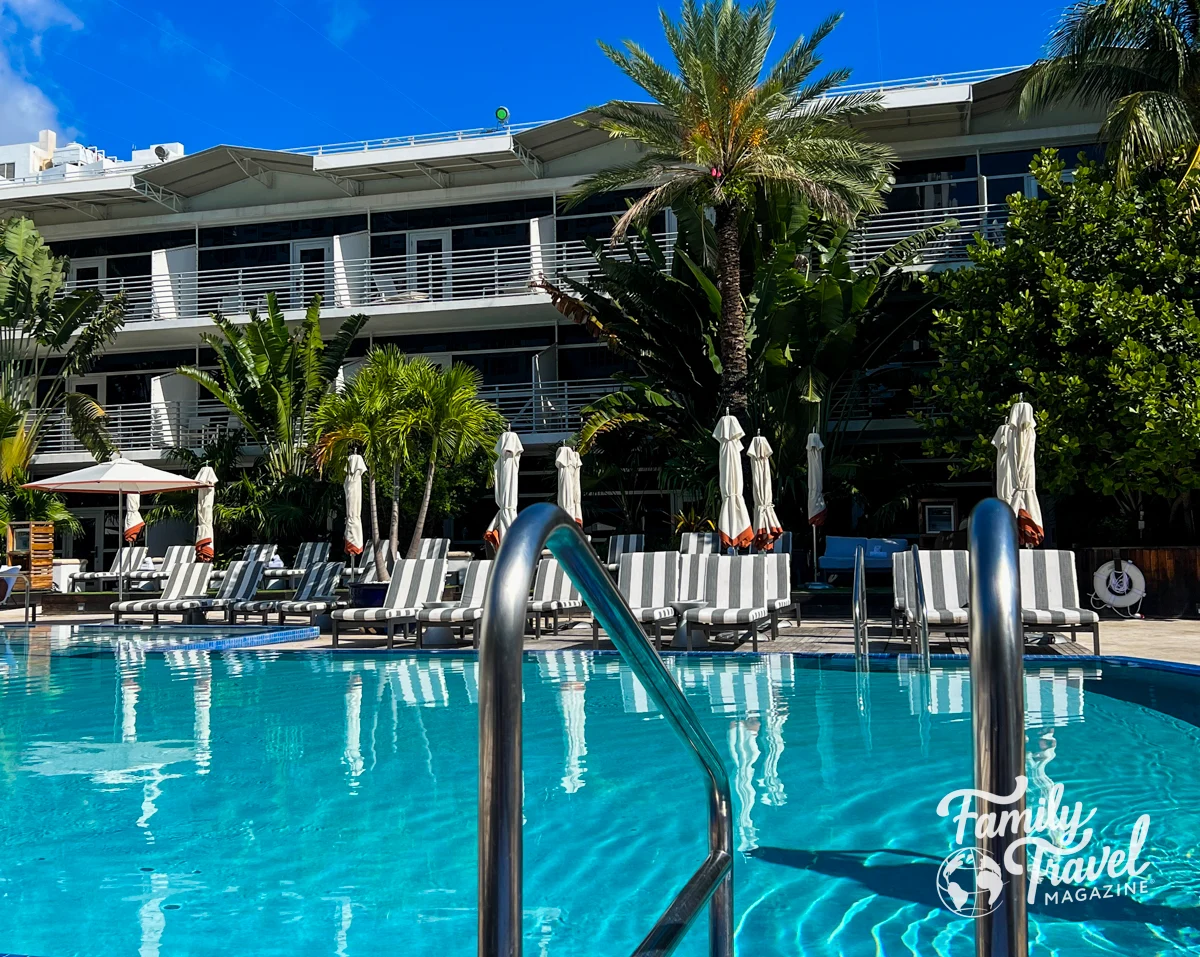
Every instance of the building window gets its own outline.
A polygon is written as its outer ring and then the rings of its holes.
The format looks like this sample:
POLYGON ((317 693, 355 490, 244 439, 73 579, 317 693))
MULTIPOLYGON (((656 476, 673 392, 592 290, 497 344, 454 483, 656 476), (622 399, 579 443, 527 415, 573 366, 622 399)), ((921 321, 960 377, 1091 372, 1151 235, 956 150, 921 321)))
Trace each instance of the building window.
POLYGON ((15 179, 15 162, 9 162, 7 163, 0 163, 0 179, 12 180, 15 179))
POLYGON ((950 209, 973 206, 979 204, 976 156, 968 155, 902 162, 897 164, 894 174, 894 184, 886 199, 888 212, 950 209))

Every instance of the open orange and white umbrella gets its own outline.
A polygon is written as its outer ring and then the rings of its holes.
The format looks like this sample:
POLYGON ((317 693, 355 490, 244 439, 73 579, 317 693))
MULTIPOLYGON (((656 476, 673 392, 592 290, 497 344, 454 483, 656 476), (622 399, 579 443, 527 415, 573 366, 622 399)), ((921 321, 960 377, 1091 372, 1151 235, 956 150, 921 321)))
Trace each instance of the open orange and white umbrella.
POLYGON ((751 475, 754 506, 754 543, 756 548, 763 551, 771 551, 774 543, 782 534, 782 527, 774 509, 770 462, 772 449, 766 437, 758 435, 751 441, 747 453, 751 461, 751 475))
POLYGON ((754 538, 754 534, 749 513, 744 500, 741 454, 743 448, 741 440, 745 434, 736 417, 727 414, 719 420, 712 436, 720 442, 719 461, 719 482, 722 501, 718 524, 718 530, 723 548, 739 548, 749 546, 754 538))
POLYGON ((1036 444, 1036 425, 1032 407, 1028 402, 1020 401, 1013 405, 1006 421, 997 430, 992 441, 997 450, 996 496, 1010 505, 1017 519, 1019 541, 1021 545, 1031 547, 1041 544, 1044 538, 1041 510, 1036 491, 1035 456, 1036 444))

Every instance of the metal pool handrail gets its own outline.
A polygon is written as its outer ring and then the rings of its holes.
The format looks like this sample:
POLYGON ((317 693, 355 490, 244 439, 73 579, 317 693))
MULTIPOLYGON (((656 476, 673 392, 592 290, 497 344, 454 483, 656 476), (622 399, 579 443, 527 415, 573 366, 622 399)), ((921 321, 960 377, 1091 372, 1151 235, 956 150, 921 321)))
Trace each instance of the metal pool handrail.
POLYGON ((706 773, 709 854, 633 953, 634 957, 664 957, 672 952, 704 905, 709 902, 710 957, 733 957, 732 833, 731 789, 725 767, 697 716, 592 551, 574 520, 559 507, 542 502, 524 509, 506 533, 492 570, 483 608, 479 656, 478 957, 520 957, 522 950, 522 844, 523 822, 522 733, 522 670, 523 644, 530 584, 543 549, 548 546, 648 693, 706 773))
MULTIPOLYGON (((1000 499, 988 498, 974 508, 968 530, 970 573, 969 633, 975 790, 997 795, 1013 795, 1017 789, 1017 778, 1025 773, 1024 683, 1023 642, 1016 519, 1011 508, 1000 499)), ((997 909, 976 919, 976 957, 1028 957, 1028 939, 1024 845, 1012 849, 1021 873, 1012 874, 1004 862, 1010 846, 1025 836, 1007 827, 1002 834, 981 837, 976 845, 1000 866, 1002 886, 997 909)), ((1025 796, 995 811, 1016 812, 1019 820, 1024 818, 1025 796)), ((976 812, 991 811, 990 802, 977 800, 976 812)))
POLYGON ((856 658, 865 657, 869 651, 865 575, 865 552, 863 547, 859 546, 855 550, 851 600, 854 647, 856 658))
POLYGON ((919 649, 921 664, 925 671, 929 671, 931 664, 929 642, 929 628, 926 613, 927 608, 923 578, 919 556, 919 547, 914 545, 911 550, 913 566, 914 593, 916 606, 914 616, 919 638, 919 649))

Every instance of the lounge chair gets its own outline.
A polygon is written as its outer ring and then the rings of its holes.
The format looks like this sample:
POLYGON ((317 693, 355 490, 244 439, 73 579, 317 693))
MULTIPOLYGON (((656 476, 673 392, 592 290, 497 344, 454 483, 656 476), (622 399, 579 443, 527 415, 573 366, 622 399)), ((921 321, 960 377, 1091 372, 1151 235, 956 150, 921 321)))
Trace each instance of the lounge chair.
POLYGON ((440 601, 444 589, 447 565, 445 560, 404 560, 396 561, 383 606, 371 608, 340 608, 332 612, 332 645, 338 646, 339 631, 346 626, 366 628, 379 623, 386 623, 387 646, 390 650, 394 644, 394 630, 397 623, 407 624, 416 621, 417 614, 425 605, 440 601))
MULTIPOLYGON (((262 564, 265 571, 275 557, 278 549, 276 545, 268 544, 252 544, 245 546, 239 562, 258 562, 262 564)), ((212 580, 216 582, 224 581, 228 570, 217 570, 213 572, 212 580)))
POLYGON ((553 620, 553 631, 558 631, 559 612, 583 607, 583 602, 566 572, 555 558, 541 560, 538 566, 534 584, 532 597, 528 603, 528 612, 534 620, 534 639, 541 639, 542 619, 548 616, 553 620))
POLYGON ((949 634, 964 631, 968 622, 967 603, 969 599, 969 556, 966 550, 918 550, 917 555, 924 598, 923 605, 919 603, 916 591, 916 575, 909 578, 905 613, 907 621, 914 626, 913 635, 915 643, 921 633, 936 630, 949 634))
POLYGON ((160 566, 154 569, 137 569, 129 572, 126 577, 128 581, 161 581, 167 579, 177 566, 194 562, 195 550, 193 545, 174 545, 167 548, 160 566))
POLYGON ((714 532, 698 532, 682 533, 679 553, 700 553, 707 554, 718 553, 720 549, 720 542, 719 533, 714 532))
POLYGON ((1077 630, 1082 626, 1092 631, 1094 654, 1100 655, 1099 615, 1095 611, 1080 607, 1074 552, 1064 550, 1034 549, 1020 549, 1019 557, 1022 618, 1027 630, 1054 631, 1069 630, 1072 641, 1077 640, 1077 630))
POLYGON ((459 602, 420 609, 417 616, 417 644, 421 647, 423 630, 426 625, 459 627, 460 637, 464 637, 467 625, 471 625, 473 646, 478 648, 478 630, 484 598, 493 563, 493 561, 471 561, 466 567, 459 602))
MULTIPOLYGON (((678 614, 672 603, 677 600, 679 589, 679 556, 677 552, 660 551, 652 552, 637 551, 620 555, 618 571, 618 588, 638 623, 653 624, 656 647, 662 651, 662 622, 674 623, 678 614)), ((593 650, 599 647, 599 624, 593 617, 593 650)))
POLYGON ((908 595, 912 587, 913 564, 911 551, 893 553, 892 561, 893 602, 891 616, 891 639, 896 639, 898 630, 907 636, 909 623, 906 613, 908 595))
POLYGON ((143 546, 129 546, 119 551, 108 571, 78 572, 73 574, 70 581, 69 591, 83 590, 75 587, 77 583, 116 581, 121 578, 128 578, 130 572, 139 568, 148 553, 148 549, 143 546))
POLYGON ((268 567, 264 569, 263 578, 268 579, 299 579, 315 564, 328 562, 330 548, 330 542, 314 541, 302 543, 291 566, 286 568, 268 567))
POLYGON ((226 611, 228 623, 234 623, 234 616, 231 609, 235 603, 251 600, 258 590, 264 568, 263 561, 235 561, 230 563, 215 597, 203 600, 200 610, 204 613, 211 611, 226 611))
POLYGON ((702 553, 682 553, 679 557, 679 575, 678 598, 679 602, 696 602, 704 600, 707 569, 708 554, 702 553))
MULTIPOLYGON (((712 555, 707 558, 704 594, 705 606, 684 610, 684 620, 690 626, 699 627, 706 636, 715 631, 729 631, 731 626, 744 626, 733 630, 750 630, 753 650, 757 651, 758 634, 757 623, 765 619, 771 619, 771 638, 777 638, 777 623, 767 605, 768 599, 766 565, 752 556, 730 556, 712 555)), ((688 632, 689 651, 691 627, 688 632)))
POLYGON ((607 567, 610 572, 617 572, 622 556, 629 553, 642 552, 645 548, 645 534, 623 534, 610 536, 608 543, 607 567))
POLYGON ((328 613, 342 604, 336 597, 336 589, 339 578, 344 569, 344 562, 318 562, 311 565, 305 571, 291 599, 247 600, 234 602, 229 609, 230 620, 236 622, 238 615, 260 614, 265 624, 269 614, 277 614, 279 623, 283 624, 288 615, 307 615, 311 623, 315 623, 317 616, 328 613))
POLYGON ((176 566, 164 583, 162 594, 152 599, 127 600, 112 603, 109 609, 113 612, 114 624, 119 623, 123 614, 152 614, 154 623, 158 624, 160 614, 166 613, 187 615, 191 612, 199 612, 207 600, 207 593, 213 568, 210 563, 184 563, 176 566))
POLYGON ((419 544, 419 550, 418 559, 445 559, 449 551, 451 540, 446 538, 422 538, 419 544))
POLYGON ((759 553, 751 557, 763 564, 767 590, 767 606, 773 620, 773 630, 777 632, 777 622, 781 613, 794 606, 798 625, 800 618, 799 606, 793 602, 791 592, 791 555, 786 553, 759 553))

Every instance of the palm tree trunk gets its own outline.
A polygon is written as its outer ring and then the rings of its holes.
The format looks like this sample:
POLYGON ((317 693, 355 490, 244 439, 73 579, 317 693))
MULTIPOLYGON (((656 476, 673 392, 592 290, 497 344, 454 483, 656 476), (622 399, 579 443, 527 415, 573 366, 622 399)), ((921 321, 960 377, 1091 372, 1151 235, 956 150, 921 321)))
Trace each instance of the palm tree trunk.
POLYGON ((747 383, 748 371, 746 351, 744 310, 741 292, 741 256, 738 211, 734 204, 723 204, 716 207, 718 283, 722 298, 719 331, 719 346, 722 365, 722 402, 749 427, 744 418, 747 407, 747 383))
POLYGON ((393 559, 399 559, 398 539, 399 535, 400 505, 399 501, 401 480, 400 466, 397 462, 393 468, 392 503, 392 507, 389 537, 390 548, 393 559))
POLYGON ((408 550, 408 558, 413 559, 418 557, 421 539, 431 497, 436 468, 436 452, 431 452, 422 498, 416 518, 414 532, 408 550))
POLYGON ((383 556, 377 546, 380 535, 376 479, 374 474, 368 474, 368 484, 370 508, 370 516, 371 540, 369 544, 370 552, 375 562, 378 579, 382 581, 386 578, 386 564, 383 560, 383 556))

